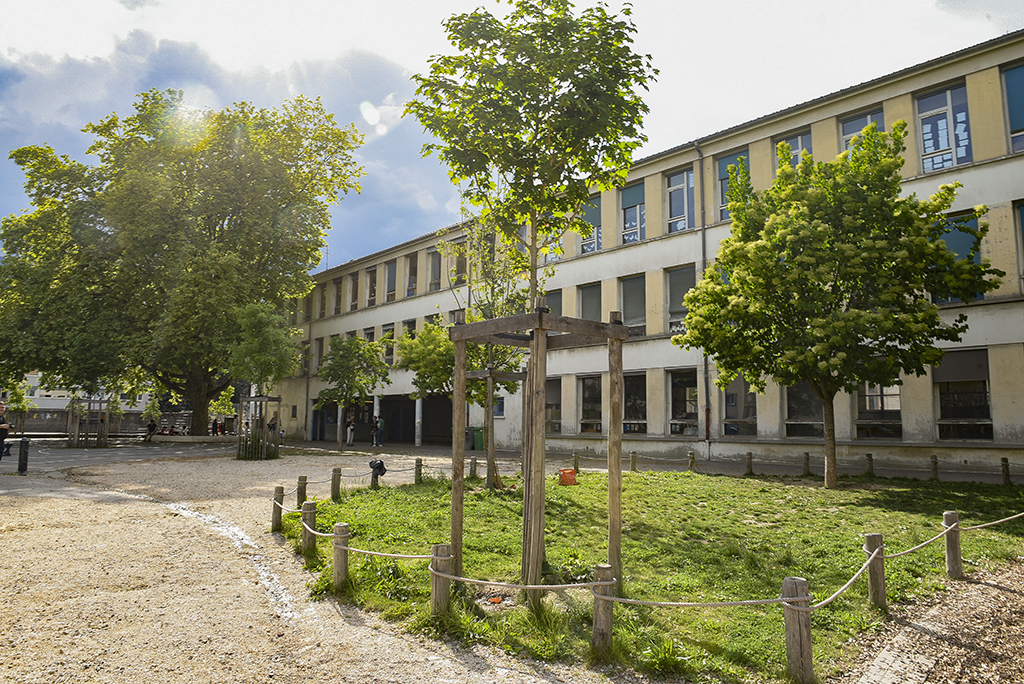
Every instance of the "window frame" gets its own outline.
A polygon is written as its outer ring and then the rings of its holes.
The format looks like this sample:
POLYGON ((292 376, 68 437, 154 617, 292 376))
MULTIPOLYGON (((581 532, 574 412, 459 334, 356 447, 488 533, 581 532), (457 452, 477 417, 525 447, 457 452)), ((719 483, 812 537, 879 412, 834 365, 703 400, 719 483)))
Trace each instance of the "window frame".
POLYGON ((668 377, 667 385, 668 395, 667 401, 669 433, 670 437, 691 437, 695 439, 699 438, 700 426, 699 374, 696 367, 666 369, 668 377), (685 374, 692 377, 692 384, 685 384, 681 377, 685 374), (678 375, 681 380, 677 387, 676 380, 678 375), (681 390, 681 394, 677 396, 676 389, 681 390))
POLYGON ((960 82, 927 91, 914 97, 918 137, 920 141, 920 158, 922 175, 945 171, 967 164, 973 163, 973 139, 970 126, 969 105, 965 83, 960 82), (932 150, 927 149, 929 141, 933 136, 925 133, 925 121, 934 118, 937 131, 935 138, 941 140, 942 132, 941 124, 945 124, 946 147, 938 147, 932 150), (920 108, 923 102, 941 94, 945 96, 943 105, 924 110, 920 108), (955 132, 961 117, 966 131, 963 148, 967 151, 961 155, 960 136, 955 132), (942 158, 949 154, 949 163, 936 167, 934 161, 942 158), (954 101, 954 93, 963 92, 963 103, 959 104, 954 101), (962 106, 962 111, 957 112, 957 108, 962 106), (966 157, 961 162, 960 157, 966 157))
POLYGON ((991 371, 987 347, 980 349, 963 349, 947 350, 939 366, 932 367, 932 386, 935 409, 936 437, 941 441, 989 442, 994 440, 992 412, 991 371), (982 394, 985 404, 960 404, 959 408, 984 409, 985 416, 959 416, 943 415, 945 408, 958 408, 948 397, 958 395, 974 395, 973 402, 982 394), (959 362, 956 367, 942 367, 954 360, 959 362), (968 385, 980 383, 981 389, 972 389, 968 385), (975 370, 970 369, 970 364, 976 364, 975 370), (960 391, 951 392, 952 388, 960 391))
POLYGON ((602 285, 600 281, 578 286, 578 295, 579 317, 586 320, 592 320, 601 321, 603 316, 602 285), (585 314, 588 303, 591 307, 594 302, 587 302, 586 293, 596 291, 597 295, 598 318, 588 318, 585 314))
POLYGON ((744 437, 757 438, 757 395, 746 378, 740 375, 731 382, 721 393, 723 405, 722 416, 722 427, 723 437, 732 438, 744 437), (739 399, 741 393, 744 398, 741 407, 753 406, 752 415, 746 415, 747 411, 742 416, 730 416, 730 407, 734 406, 738 412, 741 406, 739 399), (730 404, 730 395, 737 396, 730 404), (747 396, 752 397, 752 401, 748 401, 747 396))
POLYGON ((781 161, 778 157, 777 150, 777 145, 782 142, 790 143, 791 151, 791 165, 795 168, 799 162, 804 150, 813 155, 811 132, 810 127, 773 138, 773 153, 775 157, 775 166, 777 171, 781 166, 781 161), (796 145, 791 142, 796 140, 796 145))
POLYGON ((385 302, 392 302, 396 300, 397 286, 397 259, 392 259, 384 263, 385 297, 385 302))
POLYGON ((436 249, 431 249, 426 252, 427 259, 428 281, 428 291, 433 292, 440 291, 443 266, 441 253, 436 249))
POLYGON ((622 245, 631 244, 645 240, 646 210, 645 183, 641 181, 622 188, 619 194, 621 207, 620 212, 621 221, 619 238, 622 245), (638 194, 644 201, 636 201, 638 194), (634 227, 629 228, 631 219, 634 227), (632 202, 627 206, 626 201, 632 202), (632 213, 632 219, 628 218, 632 213))
POLYGON ((719 204, 719 221, 725 221, 730 220, 730 215, 727 208, 728 201, 727 196, 729 185, 728 165, 738 165, 740 158, 747 159, 748 169, 749 172, 749 148, 745 148, 721 155, 716 155, 715 160, 718 172, 717 175, 717 188, 719 204))
POLYGON ((376 266, 365 269, 366 279, 366 307, 369 308, 376 305, 377 277, 377 267, 376 266))
POLYGON ((900 385, 884 386, 861 382, 857 395, 857 417, 855 421, 855 429, 856 439, 871 439, 902 440, 902 404, 901 389, 900 385), (871 408, 872 399, 877 401, 879 408, 871 408))
POLYGON ((843 146, 842 151, 849 150, 854 137, 859 137, 864 128, 873 123, 877 123, 877 131, 884 131, 884 112, 883 108, 879 107, 878 108, 869 110, 841 119, 839 125, 840 138, 843 146), (847 124, 856 124, 861 121, 865 122, 854 132, 846 133, 846 128, 847 124))
POLYGON ((580 255, 584 255, 596 252, 601 251, 601 195, 590 196, 588 201, 581 208, 581 218, 593 227, 590 237, 584 238, 581 235, 580 248, 580 255))
POLYGON ((665 200, 666 204, 665 211, 667 217, 667 226, 666 230, 668 234, 696 229, 695 194, 693 167, 689 167, 665 174, 666 190, 665 200), (673 214, 673 196, 680 196, 684 212, 673 214), (673 184, 681 176, 682 180, 673 184))
POLYGON ((1007 131, 1009 139, 1009 147, 1011 154, 1024 152, 1024 63, 1016 63, 1003 68, 1002 73, 1002 80, 1006 113, 1007 131), (1011 84, 1017 97, 1011 100, 1011 84), (1019 95, 1016 88, 1020 88, 1019 95), (1016 122, 1017 128, 1013 127, 1016 122), (1019 111, 1015 110, 1019 106, 1019 111))
POLYGON ((416 296, 417 292, 416 293, 418 270, 418 254, 406 255, 406 297, 416 296))
POLYGON ((360 274, 358 271, 349 275, 350 286, 349 299, 349 311, 354 311, 358 310, 359 300, 359 288, 360 274))
POLYGON ((603 434, 603 391, 601 375, 577 376, 578 387, 579 423, 579 434, 603 434), (596 383, 598 397, 597 404, 596 419, 592 413, 590 418, 586 418, 588 410, 593 411, 594 401, 588 401, 586 395, 587 384, 592 386, 596 383))
POLYGON ((790 386, 784 386, 785 428, 785 437, 790 438, 824 439, 824 408, 808 382, 804 381, 790 386), (806 387, 814 404, 821 412, 821 417, 817 420, 808 420, 802 417, 790 417, 791 407, 790 396, 794 389, 806 387))
POLYGON ((646 435, 648 423, 647 378, 646 372, 623 373, 622 422, 622 435, 646 435), (633 393, 631 398, 631 389, 633 393))
POLYGON ((676 296, 672 293, 673 274, 680 274, 685 280, 687 270, 691 274, 689 279, 692 284, 682 294, 683 296, 695 286, 697 281, 696 274, 696 264, 692 263, 665 270, 666 283, 665 288, 667 300, 665 309, 667 318, 667 329, 670 334, 681 334, 686 332, 683 322, 688 311, 680 297, 676 302, 676 296))
POLYGON ((344 278, 337 278, 332 281, 335 287, 335 305, 333 311, 334 315, 339 315, 342 313, 343 299, 343 288, 344 278))
MULTIPOLYGON (((646 273, 641 273, 630 276, 619 278, 620 309, 623 317, 623 324, 629 328, 629 338, 646 336, 646 315, 647 311, 646 294, 646 273), (635 315, 632 307, 627 306, 627 288, 636 288, 643 301, 639 316, 635 315)), ((635 297, 638 293, 633 293, 635 297)))
POLYGON ((546 378, 545 393, 545 434, 561 434, 562 409, 561 392, 562 377, 546 378), (553 398, 558 401, 552 401, 553 398))

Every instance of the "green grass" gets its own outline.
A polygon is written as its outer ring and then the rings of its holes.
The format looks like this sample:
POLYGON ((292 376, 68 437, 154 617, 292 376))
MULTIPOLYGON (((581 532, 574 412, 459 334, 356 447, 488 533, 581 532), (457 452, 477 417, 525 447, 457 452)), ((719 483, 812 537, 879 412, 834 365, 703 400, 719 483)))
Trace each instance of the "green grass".
MULTIPOLYGON (((996 520, 1024 510, 1020 488, 976 484, 866 478, 843 479, 839 490, 825 490, 818 479, 731 478, 681 473, 624 473, 622 546, 626 597, 658 601, 721 601, 778 597, 785 576, 805 576, 817 601, 830 595, 861 567, 864 533, 882 533, 889 553, 912 547, 940 532, 943 510, 958 510, 963 526, 996 520)), ((537 617, 520 605, 489 611, 480 606, 484 591, 472 586, 456 598, 452 614, 441 621, 429 616, 429 575, 426 561, 395 561, 350 554, 350 584, 344 595, 357 604, 404 622, 417 631, 489 644, 541 659, 589 660, 592 599, 587 591, 557 592, 537 617)), ((782 610, 777 606, 706 609, 651 608, 615 605, 613 658, 629 666, 658 675, 685 675, 689 681, 750 682, 785 680, 782 610)), ((354 548, 407 554, 429 553, 430 544, 449 541, 450 484, 434 479, 419 485, 347 492, 340 501, 318 501, 317 529, 329 533, 335 521, 350 523, 354 548)), ((548 583, 585 581, 607 554, 607 477, 584 472, 575 487, 562 487, 549 477, 545 520, 548 583)), ((469 480, 465 497, 464 576, 481 579, 518 582, 521 547, 522 482, 513 477, 505 480, 515 488, 491 493, 469 480)), ((878 625, 882 616, 868 604, 865 578, 829 606, 811 615, 815 665, 820 677, 833 673, 850 653, 849 638, 878 625)), ((945 588, 942 541, 913 554, 886 562, 888 601, 903 602, 945 588)), ((965 572, 1024 555, 1024 519, 961 535, 965 572)), ((309 565, 323 570, 312 594, 329 594, 332 573, 329 540, 324 540, 309 565)), ((295 514, 286 517, 286 533, 297 539, 299 528, 295 514)))

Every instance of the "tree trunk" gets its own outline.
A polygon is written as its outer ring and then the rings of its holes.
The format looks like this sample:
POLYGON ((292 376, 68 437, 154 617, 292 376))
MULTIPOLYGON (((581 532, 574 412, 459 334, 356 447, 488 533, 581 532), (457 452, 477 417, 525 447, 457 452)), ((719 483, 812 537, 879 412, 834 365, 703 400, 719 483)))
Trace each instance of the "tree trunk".
POLYGON ((209 388, 203 383, 189 381, 186 385, 186 391, 184 395, 192 405, 189 435, 196 436, 207 436, 209 426, 209 388))
POLYGON ((825 452, 824 487, 830 489, 838 488, 838 479, 836 461, 836 450, 834 404, 834 395, 822 398, 823 410, 823 421, 825 445, 825 452))
MULTIPOLYGON (((487 380, 487 396, 485 410, 486 417, 484 441, 487 467, 486 478, 486 489, 499 489, 503 487, 497 468, 493 434, 494 424, 493 396, 494 392, 494 378, 489 374, 487 380)), ((493 370, 494 360, 494 350, 492 344, 488 344, 488 371, 493 370)))
POLYGON ((343 452, 346 439, 347 425, 344 420, 345 412, 340 402, 337 405, 337 417, 336 421, 337 429, 338 452, 343 452))

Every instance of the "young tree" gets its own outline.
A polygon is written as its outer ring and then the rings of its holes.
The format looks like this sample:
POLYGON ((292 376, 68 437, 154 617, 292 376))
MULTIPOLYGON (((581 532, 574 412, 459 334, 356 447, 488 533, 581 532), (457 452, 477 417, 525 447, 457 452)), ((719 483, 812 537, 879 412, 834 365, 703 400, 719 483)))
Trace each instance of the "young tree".
POLYGON ((244 102, 218 112, 186 108, 178 91, 142 93, 134 115, 121 119, 116 113, 84 129, 96 137, 89 151, 100 158, 96 167, 75 162, 45 146, 20 148, 10 155, 24 169, 34 212, 4 218, 0 230, 4 251, 0 274, 0 355, 7 366, 41 370, 85 391, 112 385, 133 369, 143 367, 162 387, 178 392, 192 404, 194 435, 206 429, 209 402, 230 383, 229 360, 241 339, 239 317, 249 303, 260 302, 279 312, 289 299, 303 296, 312 285, 308 272, 317 263, 329 217, 329 204, 353 188, 361 171, 351 154, 362 140, 353 127, 340 128, 319 102, 299 97, 275 109, 258 109, 244 102))
POLYGON ((244 306, 236 315, 240 327, 241 341, 232 349, 229 370, 233 378, 246 381, 255 386, 257 395, 262 395, 295 370, 299 362, 298 350, 293 339, 301 332, 290 327, 284 315, 274 310, 267 302, 254 302, 244 306))
POLYGON ((943 185, 927 200, 901 196, 901 170, 906 124, 900 120, 889 134, 878 132, 872 123, 848 151, 829 162, 815 162, 807 153, 795 168, 785 163, 791 156, 787 145, 780 144, 777 158, 783 161, 773 185, 762 193, 753 192, 745 164, 730 170, 729 210, 732 218, 732 235, 721 243, 716 262, 686 296, 686 332, 673 338, 673 343, 685 348, 702 348, 715 359, 719 372, 716 384, 723 388, 739 374, 762 392, 768 378, 786 387, 806 380, 823 406, 825 446, 825 487, 837 487, 833 399, 838 392, 856 392, 864 382, 884 386, 900 384, 900 372, 921 375, 944 355, 936 341, 958 342, 967 328, 967 314, 943 318, 936 300, 972 300, 997 287, 1002 272, 977 255, 988 226, 978 221, 985 208, 952 218, 946 215, 955 198, 956 185, 943 185), (969 254, 958 254, 948 248, 943 238, 954 230, 974 237, 969 254))
POLYGON ((328 352, 324 356, 318 372, 320 379, 331 386, 318 392, 315 408, 320 409, 331 401, 338 405, 338 448, 343 451, 344 431, 341 419, 344 408, 354 403, 361 403, 374 392, 377 387, 391 384, 388 365, 385 360, 386 347, 393 342, 387 338, 373 342, 357 337, 344 338, 332 337, 328 352))

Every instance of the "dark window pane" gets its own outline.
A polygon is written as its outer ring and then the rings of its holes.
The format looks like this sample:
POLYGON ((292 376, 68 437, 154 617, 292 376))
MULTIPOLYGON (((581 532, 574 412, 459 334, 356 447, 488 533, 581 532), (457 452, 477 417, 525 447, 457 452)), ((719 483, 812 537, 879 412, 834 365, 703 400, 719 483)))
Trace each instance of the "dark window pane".
POLYGON ((601 286, 599 283, 593 285, 585 286, 580 288, 580 306, 581 318, 589 320, 600 321, 602 313, 601 300, 601 286))
POLYGON ((1005 73, 1005 82, 1008 114, 1011 133, 1016 133, 1024 131, 1024 65, 1008 69, 1005 73))
POLYGON ((918 102, 918 111, 921 113, 925 113, 937 109, 945 107, 947 103, 946 91, 942 91, 928 96, 921 97, 918 102))

